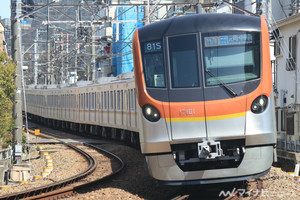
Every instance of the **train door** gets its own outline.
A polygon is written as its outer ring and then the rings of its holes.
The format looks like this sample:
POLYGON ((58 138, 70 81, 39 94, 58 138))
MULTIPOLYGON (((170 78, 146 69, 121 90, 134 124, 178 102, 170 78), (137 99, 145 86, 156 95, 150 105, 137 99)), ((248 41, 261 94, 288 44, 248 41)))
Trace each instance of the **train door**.
POLYGON ((190 34, 186 35, 167 37, 168 60, 169 66, 169 75, 170 79, 169 86, 170 118, 166 118, 166 121, 170 123, 172 138, 173 140, 198 138, 202 138, 206 137, 205 111, 204 106, 205 106, 204 99, 201 71, 199 67, 201 64, 199 55, 200 55, 199 39, 197 34, 190 34))

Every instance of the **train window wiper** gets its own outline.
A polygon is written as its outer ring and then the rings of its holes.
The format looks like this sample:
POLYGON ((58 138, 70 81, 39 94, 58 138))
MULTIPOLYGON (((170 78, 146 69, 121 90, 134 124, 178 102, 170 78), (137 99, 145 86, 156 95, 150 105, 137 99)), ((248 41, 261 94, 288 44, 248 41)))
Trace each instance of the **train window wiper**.
POLYGON ((207 69, 204 71, 209 74, 209 75, 217 80, 224 89, 225 87, 226 91, 227 91, 233 96, 235 97, 238 96, 236 92, 229 86, 216 76, 209 70, 207 69))

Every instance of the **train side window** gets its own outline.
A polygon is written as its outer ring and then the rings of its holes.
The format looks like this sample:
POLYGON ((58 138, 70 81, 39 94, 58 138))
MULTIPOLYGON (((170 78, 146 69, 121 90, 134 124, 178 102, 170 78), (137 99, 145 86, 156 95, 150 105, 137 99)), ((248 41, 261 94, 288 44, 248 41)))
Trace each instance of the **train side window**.
POLYGON ((86 107, 86 103, 87 105, 86 100, 86 94, 84 92, 83 97, 83 109, 87 108, 86 107))
POLYGON ((92 93, 90 93, 88 94, 89 98, 89 109, 92 109, 92 93))
POLYGON ((102 111, 103 109, 103 92, 101 92, 101 103, 100 101, 101 106, 100 107, 102 111))
POLYGON ((110 109, 113 109, 113 91, 110 91, 110 109))
POLYGON ((134 96, 133 89, 131 89, 130 92, 130 100, 131 98, 130 107, 132 111, 134 108, 134 101, 133 94, 134 96))
POLYGON ((74 95, 70 94, 69 97, 69 108, 72 108, 72 96, 74 95))
POLYGON ((105 96, 107 96, 105 91, 104 93, 104 109, 107 109, 107 97, 105 96))
POLYGON ((83 102, 82 98, 82 94, 79 94, 79 109, 82 109, 82 100, 83 102))
POLYGON ((76 94, 76 108, 78 108, 79 110, 80 106, 80 95, 78 94, 76 94))
POLYGON ((93 93, 93 109, 97 108, 96 107, 96 103, 97 99, 96 93, 93 93))
POLYGON ((89 102, 88 99, 89 101, 88 93, 85 93, 85 108, 88 109, 89 107, 89 102))
POLYGON ((121 110, 123 110, 123 104, 124 106, 123 102, 123 98, 124 94, 123 95, 123 90, 121 90, 120 94, 120 96, 121 94, 120 101, 121 106, 120 104, 121 110))
MULTIPOLYGON (((47 95, 47 103, 48 105, 46 106, 50 107, 50 97, 51 96, 47 95)), ((31 100, 30 102, 32 102, 31 100)))
POLYGON ((94 100, 95 96, 94 93, 91 93, 90 96, 91 100, 90 98, 90 105, 91 103, 90 108, 93 109, 94 109, 94 100))
POLYGON ((136 89, 134 89, 134 110, 136 110, 136 102, 137 104, 136 99, 136 89))
POLYGON ((74 98, 75 100, 73 93, 71 96, 71 107, 73 110, 74 106, 74 101, 75 103, 74 98))
POLYGON ((83 107, 84 105, 84 96, 85 95, 81 94, 81 109, 85 108, 83 107))
POLYGON ((72 104, 74 110, 75 107, 76 109, 76 96, 77 95, 73 94, 73 106, 72 104))
POLYGON ((184 88, 199 87, 199 73, 198 60, 199 54, 197 46, 197 34, 189 35, 171 37, 170 36, 168 40, 169 44, 169 49, 171 76, 172 88, 184 88))
POLYGON ((64 107, 67 108, 68 108, 67 101, 67 95, 64 95, 64 107))
POLYGON ((116 111, 117 106, 116 108, 116 91, 114 91, 114 100, 113 101, 114 105, 113 106, 116 111))
POLYGON ((120 110, 120 91, 117 91, 117 110, 120 110))
POLYGON ((96 95, 95 105, 97 110, 101 109, 100 108, 100 92, 97 92, 96 95))
POLYGON ((77 94, 77 102, 78 106, 77 106, 79 110, 81 107, 81 101, 80 96, 81 98, 80 94, 77 94))
POLYGON ((91 109, 94 109, 95 107, 95 93, 90 94, 92 95, 91 102, 91 109))

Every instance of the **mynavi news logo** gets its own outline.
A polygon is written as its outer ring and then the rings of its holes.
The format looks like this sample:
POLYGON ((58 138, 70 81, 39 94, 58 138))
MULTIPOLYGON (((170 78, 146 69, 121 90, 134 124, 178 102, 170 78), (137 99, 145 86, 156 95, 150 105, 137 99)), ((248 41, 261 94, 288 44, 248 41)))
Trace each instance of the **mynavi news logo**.
POLYGON ((267 198, 274 197, 279 197, 284 198, 291 197, 295 197, 297 196, 295 191, 293 190, 292 190, 288 192, 280 191, 276 190, 276 191, 262 189, 262 190, 255 189, 257 190, 252 190, 240 189, 234 188, 233 190, 229 191, 223 191, 225 190, 220 191, 219 196, 220 197, 227 197, 235 195, 236 191, 239 197, 240 196, 254 196, 269 197, 267 198))

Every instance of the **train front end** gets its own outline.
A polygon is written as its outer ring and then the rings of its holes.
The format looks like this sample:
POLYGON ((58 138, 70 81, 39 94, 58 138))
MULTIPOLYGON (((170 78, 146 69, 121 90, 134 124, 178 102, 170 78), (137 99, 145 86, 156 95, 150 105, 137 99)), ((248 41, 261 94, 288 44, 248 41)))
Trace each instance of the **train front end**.
POLYGON ((141 151, 145 156, 149 173, 156 179, 173 185, 188 184, 205 184, 245 180, 266 174, 270 168, 273 161, 273 152, 275 144, 275 117, 271 75, 268 30, 267 26, 263 18, 238 15, 214 14, 205 14, 180 17, 166 20, 140 28, 135 33, 133 37, 134 68, 139 108, 139 128, 141 151))

